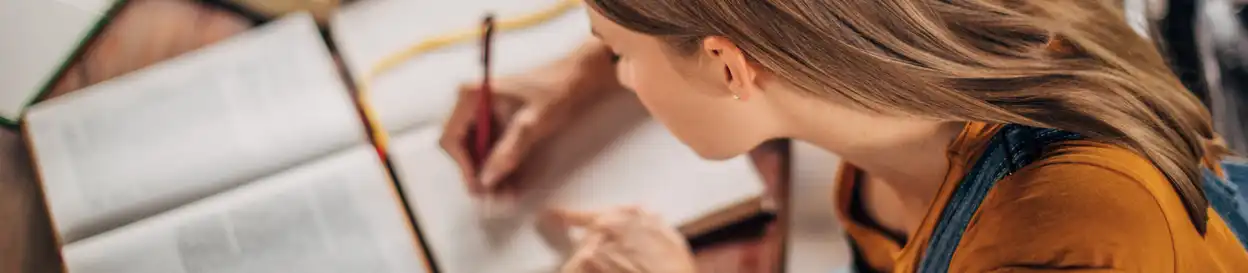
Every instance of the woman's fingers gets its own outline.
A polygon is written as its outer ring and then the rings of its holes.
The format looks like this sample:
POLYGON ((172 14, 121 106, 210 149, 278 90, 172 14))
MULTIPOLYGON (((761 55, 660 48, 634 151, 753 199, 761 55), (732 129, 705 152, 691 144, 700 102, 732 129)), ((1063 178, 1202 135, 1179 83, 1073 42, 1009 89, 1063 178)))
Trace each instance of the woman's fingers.
POLYGON ((466 137, 474 119, 477 107, 478 85, 473 84, 461 86, 458 98, 450 116, 444 126, 440 141, 440 145, 445 152, 455 160, 459 167, 465 186, 474 194, 483 193, 485 189, 477 176, 477 169, 465 144, 466 137))
POLYGON ((569 273, 573 272, 580 273, 620 273, 643 272, 619 250, 612 247, 609 236, 604 232, 592 232, 587 235, 578 249, 567 261, 560 272, 569 273))
POLYGON ((535 133, 540 119, 538 112, 535 108, 525 108, 516 113, 507 126, 482 167, 480 179, 483 186, 487 191, 492 190, 517 168, 521 161, 525 158, 538 137, 535 133))
POLYGON ((578 211, 559 209, 554 209, 550 212, 556 219, 565 225, 571 227, 588 227, 594 224, 601 215, 600 213, 578 211))
POLYGON ((626 206, 600 212, 590 212, 561 209, 552 209, 549 211, 566 225, 574 227, 599 227, 603 228, 612 227, 618 227, 641 220, 646 220, 650 215, 638 207, 634 206, 626 206))
POLYGON ((481 166, 477 166, 468 146, 469 134, 475 124, 481 87, 480 83, 468 83, 460 86, 458 98, 450 116, 445 123, 440 141, 440 145, 459 166, 464 182, 471 192, 479 194, 491 191, 501 178, 513 171, 527 151, 529 139, 525 134, 536 121, 517 122, 522 101, 517 101, 516 94, 523 93, 516 90, 519 84, 514 80, 502 79, 493 83, 500 86, 494 88, 495 93, 506 95, 496 97, 493 106, 496 118, 501 124, 505 124, 504 135, 495 146, 491 154, 481 166))
POLYGON ((574 253, 569 258, 560 271, 563 273, 574 273, 591 272, 593 269, 594 257, 605 242, 606 238, 605 234, 598 232, 591 232, 583 239, 580 245, 574 253))
POLYGON ((588 212, 557 209, 550 212, 567 226, 583 228, 587 234, 581 245, 568 261, 562 272, 689 272, 681 255, 687 255, 686 250, 679 242, 674 244, 668 241, 675 240, 680 242, 681 238, 671 238, 658 234, 669 228, 656 221, 656 217, 636 207, 629 206, 598 212, 588 212), (674 271, 665 269, 682 269, 674 271), (678 251, 674 255, 671 251, 678 251))
POLYGON ((494 145, 484 162, 478 165, 466 144, 476 120, 479 108, 478 101, 481 94, 481 82, 471 82, 460 86, 459 96, 450 117, 446 123, 440 145, 459 165, 466 184, 473 193, 492 193, 503 180, 516 170, 527 155, 532 145, 542 136, 534 133, 540 130, 546 121, 541 113, 546 111, 544 104, 533 98, 543 87, 528 80, 516 77, 505 77, 492 82, 494 97, 492 108, 495 118, 503 128, 501 136, 494 145))
POLYGON ((598 262, 596 264, 610 272, 644 272, 636 263, 636 261, 631 260, 620 251, 614 248, 610 245, 605 245, 602 247, 604 250, 602 255, 596 255, 594 260, 598 262))

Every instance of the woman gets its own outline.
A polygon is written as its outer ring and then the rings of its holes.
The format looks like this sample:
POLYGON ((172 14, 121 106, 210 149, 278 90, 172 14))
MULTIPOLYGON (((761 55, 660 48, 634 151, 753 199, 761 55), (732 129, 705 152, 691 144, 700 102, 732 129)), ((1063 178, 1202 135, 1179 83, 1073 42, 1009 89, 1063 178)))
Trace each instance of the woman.
MULTIPOLYGON (((519 165, 532 144, 547 137, 589 105, 598 93, 620 84, 635 92, 647 109, 680 140, 706 159, 723 159, 738 155, 771 138, 791 138, 809 142, 840 155, 847 163, 838 183, 839 212, 865 272, 915 272, 936 221, 954 189, 989 140, 1005 123, 1060 129, 1087 137, 1054 144, 1036 161, 998 181, 976 211, 974 223, 967 228, 947 269, 956 272, 1016 272, 1049 271, 1248 272, 1248 254, 1209 205, 1199 186, 1201 162, 1215 156, 1206 145, 1214 137, 1206 109, 1171 75, 1158 51, 1126 25, 1116 1, 1062 0, 1000 1, 972 0, 879 0, 861 1, 587 0, 596 38, 566 59, 526 75, 498 81, 495 91, 520 103, 499 110, 511 118, 504 136, 480 172, 472 167, 462 146, 475 89, 467 85, 459 108, 448 123, 443 147, 460 162, 469 188, 490 195, 508 173, 519 165)), ((564 213, 564 220, 591 231, 564 269, 571 272, 693 272, 690 254, 675 232, 640 210, 626 208, 613 211, 564 213)))

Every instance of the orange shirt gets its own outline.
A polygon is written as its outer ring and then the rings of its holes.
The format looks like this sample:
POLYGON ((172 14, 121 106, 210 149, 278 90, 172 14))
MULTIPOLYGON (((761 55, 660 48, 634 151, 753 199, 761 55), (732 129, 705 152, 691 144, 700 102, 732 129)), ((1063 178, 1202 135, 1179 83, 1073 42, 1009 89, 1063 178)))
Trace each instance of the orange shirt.
MULTIPOLYGON (((1053 145, 1040 159, 998 182, 986 197, 964 234, 951 263, 950 272, 1041 272, 1062 271, 1097 272, 1248 272, 1248 254, 1220 217, 1210 208, 1207 235, 1202 238, 1190 222, 1181 200, 1164 175, 1145 158, 1120 147, 1089 141, 1068 141, 1053 145)), ((906 245, 900 245, 875 226, 851 216, 857 169, 847 164, 841 168, 836 195, 838 216, 859 249, 860 259, 877 272, 915 272, 937 220, 955 188, 999 126, 971 122, 949 147, 949 174, 916 232, 909 234, 906 245)))

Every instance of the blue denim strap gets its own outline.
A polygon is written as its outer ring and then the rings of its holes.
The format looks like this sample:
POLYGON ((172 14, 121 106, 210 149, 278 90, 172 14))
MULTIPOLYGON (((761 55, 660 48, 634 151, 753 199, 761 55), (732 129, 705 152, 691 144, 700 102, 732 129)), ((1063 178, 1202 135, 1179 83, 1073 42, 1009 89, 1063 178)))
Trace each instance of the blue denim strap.
POLYGON ((1208 169, 1203 170, 1203 185, 1204 191, 1210 204, 1246 249, 1248 247, 1248 223, 1248 211, 1245 210, 1248 206, 1240 190, 1248 181, 1248 165, 1237 162, 1225 161, 1221 163, 1226 179, 1224 180, 1208 169))
MULTIPOLYGON (((1227 180, 1231 185, 1235 185, 1237 189, 1243 189, 1248 188, 1248 160, 1241 159, 1239 160, 1225 160, 1220 163, 1227 180)), ((1238 191, 1241 200, 1248 200, 1248 191, 1238 191)))
POLYGON ((1000 180, 1034 161, 1049 144, 1062 141, 1080 139, 1079 135, 1059 130, 1038 128, 1009 124, 1002 127, 992 138, 972 169, 963 178, 952 194, 937 223, 917 271, 924 273, 947 272, 954 253, 966 228, 991 188, 1000 180))

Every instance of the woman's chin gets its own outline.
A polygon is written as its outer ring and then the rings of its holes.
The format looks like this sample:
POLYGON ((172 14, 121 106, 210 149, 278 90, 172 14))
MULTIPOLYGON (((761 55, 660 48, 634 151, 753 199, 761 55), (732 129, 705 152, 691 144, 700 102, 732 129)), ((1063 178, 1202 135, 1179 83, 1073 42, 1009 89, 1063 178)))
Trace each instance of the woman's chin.
POLYGON ((690 146, 695 153, 700 157, 707 160, 720 161, 732 159, 748 151, 748 149, 743 150, 739 149, 726 149, 722 147, 706 147, 690 146))
POLYGON ((729 138, 719 137, 712 134, 702 134, 688 135, 680 134, 680 131, 672 130, 674 136, 683 144, 703 159, 717 161, 728 160, 739 156, 748 152, 758 145, 762 143, 762 139, 744 138, 729 138))

